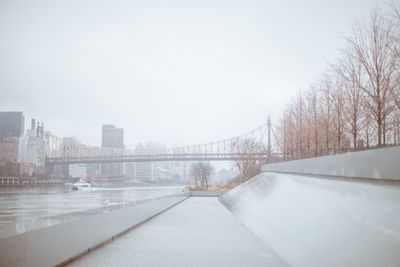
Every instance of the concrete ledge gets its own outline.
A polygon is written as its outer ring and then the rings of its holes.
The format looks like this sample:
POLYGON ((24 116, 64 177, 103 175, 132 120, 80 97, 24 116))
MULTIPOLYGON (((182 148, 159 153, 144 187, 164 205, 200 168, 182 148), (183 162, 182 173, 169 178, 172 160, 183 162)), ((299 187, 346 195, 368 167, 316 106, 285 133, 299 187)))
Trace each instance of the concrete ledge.
POLYGON ((376 179, 391 180, 400 180, 400 148, 398 145, 397 147, 393 147, 350 153, 299 160, 264 165, 261 170, 264 172, 275 172, 301 174, 326 175, 329 176, 376 179))
POLYGON ((187 195, 183 194, 159 198, 151 200, 132 206, 111 211, 88 216, 68 222, 0 239, 0 265, 13 267, 26 266, 40 267, 53 266, 63 263, 111 239, 121 233, 141 223, 186 199, 187 195))
POLYGON ((189 191, 190 196, 195 197, 218 197, 222 196, 224 192, 218 191, 189 191))

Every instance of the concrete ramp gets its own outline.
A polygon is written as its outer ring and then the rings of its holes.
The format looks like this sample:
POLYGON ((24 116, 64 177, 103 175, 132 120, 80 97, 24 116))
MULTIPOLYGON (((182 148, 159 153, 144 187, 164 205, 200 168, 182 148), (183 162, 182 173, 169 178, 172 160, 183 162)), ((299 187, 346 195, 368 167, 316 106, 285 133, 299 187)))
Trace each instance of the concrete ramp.
POLYGON ((400 187, 398 182, 371 181, 360 179, 346 179, 322 178, 278 173, 266 172, 261 174, 222 196, 220 200, 239 220, 263 240, 267 245, 292 266, 352 266, 400 266, 400 187))

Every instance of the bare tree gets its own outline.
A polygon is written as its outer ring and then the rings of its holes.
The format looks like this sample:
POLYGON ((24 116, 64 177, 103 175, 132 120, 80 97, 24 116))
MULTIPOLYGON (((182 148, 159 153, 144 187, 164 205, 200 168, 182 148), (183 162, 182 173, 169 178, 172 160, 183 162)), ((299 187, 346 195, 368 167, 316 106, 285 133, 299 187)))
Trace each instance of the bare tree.
POLYGON ((299 92, 298 95, 293 103, 292 108, 292 114, 293 118, 295 135, 294 134, 295 140, 295 158, 300 159, 304 157, 304 142, 305 144, 304 137, 305 133, 304 129, 305 121, 305 107, 304 100, 303 96, 301 92, 299 92))
POLYGON ((320 101, 320 105, 322 137, 322 141, 324 144, 324 149, 323 154, 329 154, 331 146, 331 137, 333 118, 333 111, 332 90, 332 85, 330 80, 328 76, 325 76, 321 82, 320 85, 321 94, 320 95, 321 100, 320 101))
POLYGON ((294 149, 294 135, 293 131, 294 127, 292 118, 290 110, 286 110, 284 113, 280 123, 280 127, 278 131, 278 134, 279 138, 278 142, 280 142, 280 147, 282 147, 283 152, 282 150, 284 160, 286 160, 293 159, 294 149))
POLYGON ((240 183, 241 183, 260 173, 261 167, 263 163, 261 160, 261 155, 268 153, 264 147, 261 143, 254 140, 255 139, 248 138, 240 140, 240 139, 233 144, 234 147, 234 151, 240 155, 239 159, 235 160, 235 164, 238 169, 240 177, 240 183), (253 157, 257 155, 260 155, 260 158, 253 157), (249 155, 254 155, 250 158, 249 155))
MULTIPOLYGON (((399 63, 396 67, 395 78, 395 82, 392 89, 392 94, 396 105, 398 110, 400 110, 400 5, 393 2, 391 6, 392 6, 392 16, 391 16, 394 29, 391 36, 392 38, 392 57, 399 63)), ((395 126, 398 127, 398 125, 395 126)))
POLYGON ((360 86, 361 72, 362 67, 359 61, 354 57, 351 54, 345 53, 343 58, 335 68, 335 69, 339 76, 341 76, 344 88, 343 92, 344 100, 344 116, 348 124, 352 141, 353 150, 357 150, 357 147, 361 129, 363 128, 363 115, 361 106, 362 96, 362 91, 360 86))
POLYGON ((366 148, 368 148, 374 143, 377 138, 376 132, 376 125, 374 125, 373 120, 374 119, 370 116, 368 115, 370 114, 366 107, 364 107, 364 113, 366 114, 364 128, 362 132, 363 136, 365 139, 365 144, 366 148))
POLYGON ((195 185, 197 186, 199 185, 208 189, 208 184, 209 178, 213 170, 212 165, 208 162, 196 162, 198 163, 193 163, 191 166, 190 172, 191 178, 192 176, 195 181, 195 185))
POLYGON ((343 85, 341 77, 337 75, 333 74, 331 76, 333 80, 333 84, 334 84, 332 92, 331 90, 334 110, 333 124, 334 126, 334 137, 335 141, 336 152, 341 152, 343 148, 343 139, 345 130, 344 115, 344 108, 343 85))
POLYGON ((385 124, 388 114, 392 111, 390 97, 393 86, 395 70, 398 63, 396 59, 392 56, 392 45, 393 25, 389 20, 385 18, 380 9, 376 8, 370 14, 368 21, 364 23, 360 21, 356 22, 353 27, 353 34, 346 38, 350 47, 350 53, 355 55, 359 61, 365 74, 365 79, 360 79, 360 87, 365 95, 365 104, 374 118, 377 126, 377 134, 378 146, 385 145, 385 124))
POLYGON ((281 119, 280 124, 278 131, 278 140, 279 144, 282 149, 284 160, 290 160, 296 158, 296 145, 297 143, 296 128, 294 116, 293 105, 292 103, 285 111, 281 119))
POLYGON ((200 184, 201 177, 201 173, 197 163, 192 163, 190 169, 190 176, 193 180, 196 187, 197 186, 200 184))
POLYGON ((310 87, 310 90, 306 94, 306 102, 307 112, 306 116, 307 120, 307 137, 308 157, 313 156, 318 156, 319 152, 319 143, 320 139, 319 134, 319 124, 320 118, 318 109, 319 107, 318 103, 319 99, 318 92, 316 85, 314 85, 310 87))

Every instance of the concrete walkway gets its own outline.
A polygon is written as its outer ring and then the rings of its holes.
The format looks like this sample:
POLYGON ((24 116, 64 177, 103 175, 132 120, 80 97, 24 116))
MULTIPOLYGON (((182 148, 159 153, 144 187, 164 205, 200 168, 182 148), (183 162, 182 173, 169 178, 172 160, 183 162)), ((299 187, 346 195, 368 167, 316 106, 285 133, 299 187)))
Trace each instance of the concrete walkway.
POLYGON ((72 262, 69 266, 289 266, 272 251, 256 236, 245 227, 220 203, 216 197, 191 197, 178 205, 111 242, 72 262))

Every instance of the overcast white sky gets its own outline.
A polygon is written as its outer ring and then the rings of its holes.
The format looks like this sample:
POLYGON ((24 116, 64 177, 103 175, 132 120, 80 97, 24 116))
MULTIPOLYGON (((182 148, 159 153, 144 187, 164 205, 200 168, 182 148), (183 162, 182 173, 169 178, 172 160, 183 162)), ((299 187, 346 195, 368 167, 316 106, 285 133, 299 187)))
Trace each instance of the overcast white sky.
POLYGON ((276 122, 285 106, 298 90, 307 86, 323 72, 327 61, 334 61, 345 44, 340 33, 349 33, 353 19, 364 16, 377 4, 385 8, 390 1, 366 0, 267 0, 263 1, 207 0, 198 1, 182 0, 151 0, 143 1, 121 0, 34 0, 0 0, 0 110, 20 110, 25 112, 27 123, 33 117, 45 123, 46 129, 59 136, 76 136, 85 143, 101 144, 101 125, 109 122, 125 129, 125 144, 130 147, 139 142, 160 141, 172 146, 208 142, 235 136, 253 129, 265 122, 269 113, 276 122))

